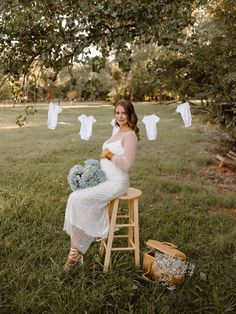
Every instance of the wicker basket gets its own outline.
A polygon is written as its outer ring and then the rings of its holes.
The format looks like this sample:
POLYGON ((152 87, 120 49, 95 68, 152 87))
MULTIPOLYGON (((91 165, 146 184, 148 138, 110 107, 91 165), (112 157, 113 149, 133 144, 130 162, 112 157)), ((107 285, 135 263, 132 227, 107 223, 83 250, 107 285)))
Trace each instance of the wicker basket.
POLYGON ((169 257, 173 258, 178 259, 185 262, 187 259, 185 254, 177 249, 177 246, 171 243, 167 242, 162 242, 154 240, 148 240, 146 243, 151 250, 144 254, 143 263, 144 274, 142 275, 144 279, 154 282, 161 283, 174 286, 181 283, 185 280, 185 274, 164 274, 161 270, 161 260, 156 256, 156 252, 161 253, 169 257))

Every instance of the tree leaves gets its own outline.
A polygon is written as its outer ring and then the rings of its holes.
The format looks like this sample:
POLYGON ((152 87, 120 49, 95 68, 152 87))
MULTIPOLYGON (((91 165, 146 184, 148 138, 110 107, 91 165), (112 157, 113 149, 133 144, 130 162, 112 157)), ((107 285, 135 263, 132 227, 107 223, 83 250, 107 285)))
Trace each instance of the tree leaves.
MULTIPOLYGON (((115 49, 122 50, 125 44, 139 41, 148 42, 154 40, 166 45, 177 38, 178 34, 191 20, 191 12, 194 1, 142 1, 135 2, 130 0, 117 2, 112 0, 91 2, 83 0, 72 2, 68 0, 40 1, 20 1, 4 0, 1 6, 0 21, 0 30, 3 35, 0 38, 0 54, 6 62, 2 62, 1 67, 4 73, 23 73, 27 72, 31 64, 36 58, 40 58, 46 67, 52 67, 58 70, 70 62, 72 58, 85 51, 92 43, 104 52, 115 49), (67 46, 71 53, 69 59, 66 50, 67 46), (17 66, 17 71, 13 70, 17 66)), ((127 63, 124 68, 128 69, 127 63)))
POLYGON ((29 1, 3 0, 0 5, 0 70, 3 75, 10 74, 15 77, 26 76, 32 69, 32 65, 37 61, 45 68, 53 69, 57 73, 66 66, 86 62, 88 58, 90 46, 94 46, 100 51, 103 57, 96 57, 92 62, 94 72, 100 71, 106 64, 105 59, 110 55, 114 56, 120 67, 127 75, 132 70, 135 47, 145 44, 155 44, 163 48, 152 57, 153 61, 152 66, 142 73, 148 76, 153 75, 153 80, 149 78, 145 81, 152 82, 158 80, 162 80, 162 87, 180 95, 194 96, 210 100, 216 112, 221 101, 235 103, 235 82, 234 75, 236 48, 235 44, 236 38, 235 22, 236 10, 233 0, 174 0, 152 0, 148 1, 138 0, 99 0, 95 1, 79 0, 59 0, 43 1, 39 0, 29 1), (158 68, 163 70, 158 72, 158 68))

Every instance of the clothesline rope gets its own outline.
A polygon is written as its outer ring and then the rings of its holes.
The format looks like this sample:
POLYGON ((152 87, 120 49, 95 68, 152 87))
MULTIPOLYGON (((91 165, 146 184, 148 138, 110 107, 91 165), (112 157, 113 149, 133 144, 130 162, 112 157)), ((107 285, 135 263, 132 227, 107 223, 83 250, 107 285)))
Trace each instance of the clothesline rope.
POLYGON ((170 106, 169 108, 161 110, 161 111, 156 112, 157 114, 170 110, 170 109, 173 110, 172 106, 171 108, 170 106))

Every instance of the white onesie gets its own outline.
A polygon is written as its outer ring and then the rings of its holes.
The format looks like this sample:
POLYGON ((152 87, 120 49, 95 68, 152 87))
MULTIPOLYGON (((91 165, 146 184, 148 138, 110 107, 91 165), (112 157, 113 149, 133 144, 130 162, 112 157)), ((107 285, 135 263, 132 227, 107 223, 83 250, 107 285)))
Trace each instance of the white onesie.
POLYGON ((187 102, 179 104, 177 108, 176 107, 176 112, 180 113, 183 120, 184 124, 186 128, 190 126, 191 126, 192 119, 191 114, 189 102, 187 102))
POLYGON ((119 128, 115 123, 116 120, 113 118, 111 122, 112 127, 113 125, 112 136, 119 132, 119 128))
POLYGON ((51 129, 55 129, 57 125, 58 115, 58 114, 62 112, 62 108, 56 103, 52 102, 49 104, 48 115, 48 128, 51 129))
POLYGON ((87 116, 83 114, 79 116, 78 119, 81 123, 80 131, 80 135, 81 139, 85 140, 89 140, 92 134, 92 130, 93 124, 94 122, 95 124, 96 120, 93 116, 87 116))
POLYGON ((155 140, 157 136, 157 130, 156 123, 158 123, 160 119, 157 115, 153 114, 151 115, 145 115, 142 121, 145 124, 148 140, 155 140))

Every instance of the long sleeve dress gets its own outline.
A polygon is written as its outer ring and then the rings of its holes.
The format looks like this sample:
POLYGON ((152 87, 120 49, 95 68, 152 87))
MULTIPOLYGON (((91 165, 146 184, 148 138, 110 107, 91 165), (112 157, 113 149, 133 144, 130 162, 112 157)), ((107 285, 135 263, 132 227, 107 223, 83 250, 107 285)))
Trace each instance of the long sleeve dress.
POLYGON ((109 220, 107 208, 110 201, 125 194, 127 192, 129 185, 129 177, 128 173, 134 162, 135 158, 137 139, 135 132, 131 131, 123 132, 120 131, 107 140, 103 145, 103 149, 107 149, 114 154, 111 161, 105 158, 100 160, 101 168, 104 172, 106 176, 106 181, 95 186, 80 190, 75 191, 71 193, 68 199, 65 215, 64 230, 70 235, 71 239, 80 251, 80 252, 84 254, 96 236, 103 238, 107 237, 109 229, 109 220))

